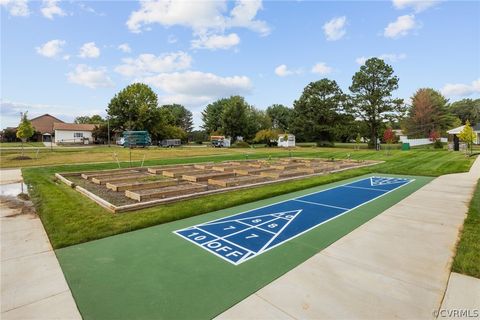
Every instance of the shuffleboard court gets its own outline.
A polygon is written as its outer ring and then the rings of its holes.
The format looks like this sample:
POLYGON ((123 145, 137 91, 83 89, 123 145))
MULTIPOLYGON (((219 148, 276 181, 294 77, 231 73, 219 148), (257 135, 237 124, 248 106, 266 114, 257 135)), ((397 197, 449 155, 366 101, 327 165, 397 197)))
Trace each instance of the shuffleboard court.
POLYGON ((241 213, 174 231, 178 235, 223 259, 233 264, 238 265, 253 258, 325 223, 341 216, 367 203, 385 195, 415 180, 407 178, 374 176, 291 199, 241 213))

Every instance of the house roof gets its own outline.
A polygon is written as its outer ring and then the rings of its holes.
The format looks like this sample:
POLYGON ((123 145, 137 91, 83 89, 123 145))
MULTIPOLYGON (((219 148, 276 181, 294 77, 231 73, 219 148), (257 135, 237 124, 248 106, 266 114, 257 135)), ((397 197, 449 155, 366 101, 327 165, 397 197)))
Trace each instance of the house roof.
MULTIPOLYGON (((446 132, 449 134, 458 134, 463 130, 464 126, 463 124, 462 126, 452 129, 446 132)), ((472 127, 472 128, 474 132, 479 133, 480 133, 480 123, 479 123, 472 127)))
POLYGON ((65 123, 54 123, 54 130, 73 131, 93 131, 97 125, 93 124, 83 124, 65 123))
POLYGON ((32 124, 36 131, 40 132, 41 134, 48 133, 53 133, 53 127, 54 123, 63 123, 63 121, 55 117, 48 114, 44 114, 44 115, 36 117, 30 120, 32 124))

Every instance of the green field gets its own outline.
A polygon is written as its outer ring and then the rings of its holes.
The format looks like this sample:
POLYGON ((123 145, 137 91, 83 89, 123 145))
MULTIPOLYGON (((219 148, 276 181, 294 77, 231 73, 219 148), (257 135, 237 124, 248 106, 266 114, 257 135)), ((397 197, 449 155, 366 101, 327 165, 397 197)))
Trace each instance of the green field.
MULTIPOLYGON (((22 144, 21 142, 0 142, 0 148, 17 148, 22 147, 22 144)), ((26 147, 36 147, 36 148, 40 147, 44 147, 46 146, 42 143, 44 142, 25 142, 23 146, 26 147)))
MULTIPOLYGON (((55 166, 23 169, 24 180, 28 184, 31 196, 54 248, 59 248, 96 239, 210 212, 279 195, 329 183, 373 172, 410 175, 435 176, 451 173, 468 171, 474 160, 473 156, 469 158, 458 152, 427 150, 392 151, 390 156, 380 152, 365 150, 353 152, 347 149, 328 149, 310 148, 295 151, 292 155, 299 156, 343 159, 349 156, 354 159, 384 160, 384 163, 371 167, 357 169, 295 181, 253 188, 240 192, 233 192, 203 197, 127 213, 114 215, 72 189, 54 179, 54 173, 117 168, 115 163, 55 166)), ((152 165, 245 159, 247 154, 239 152, 200 157, 172 157, 162 160, 147 160, 144 165, 152 165)), ((290 152, 265 153, 265 149, 258 149, 247 155, 249 159, 258 158, 266 158, 270 155, 288 157, 290 152)))
MULTIPOLYGON (((230 215, 342 184, 348 181, 343 181, 243 205, 120 235, 56 250, 56 253, 79 309, 84 319, 210 319, 239 302, 309 258, 429 182, 433 178, 423 177, 415 177, 415 181, 395 191, 368 203, 293 239, 238 266, 233 265, 221 259, 172 233, 176 230, 230 215)), ((359 176, 353 180, 364 178, 359 176)))
POLYGON ((453 262, 452 271, 475 277, 480 279, 480 179, 477 183, 476 190, 470 203, 468 215, 464 223, 460 241, 458 244, 456 255, 453 262))

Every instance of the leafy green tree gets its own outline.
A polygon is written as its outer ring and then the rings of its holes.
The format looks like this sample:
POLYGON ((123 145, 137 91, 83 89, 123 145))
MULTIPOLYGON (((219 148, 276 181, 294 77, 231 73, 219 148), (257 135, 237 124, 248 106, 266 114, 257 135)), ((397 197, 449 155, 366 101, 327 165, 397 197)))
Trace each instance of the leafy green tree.
POLYGON ((408 115, 404 122, 404 128, 407 134, 412 137, 420 137, 418 138, 428 137, 432 131, 439 131, 440 133, 444 133, 459 123, 457 117, 452 114, 447 106, 448 100, 439 92, 430 88, 421 88, 415 92, 411 99, 412 100, 412 104, 408 111, 408 115))
POLYGON ((74 123, 81 124, 100 124, 106 121, 99 115, 94 115, 92 116, 81 116, 77 117, 74 119, 74 123))
POLYGON ((246 111, 247 115, 247 125, 246 129, 244 133, 244 140, 251 141, 255 136, 258 131, 271 128, 271 121, 266 112, 255 108, 252 106, 248 106, 246 111))
POLYGON ((288 132, 291 119, 293 113, 293 109, 287 107, 281 104, 273 104, 266 109, 266 114, 270 117, 272 124, 272 128, 280 130, 286 132, 288 132))
POLYGON ((380 131, 384 125, 384 121, 397 117, 404 113, 403 99, 398 99, 392 98, 392 92, 398 89, 398 77, 394 75, 394 71, 392 67, 379 58, 370 58, 361 66, 359 71, 355 73, 352 79, 352 84, 349 88, 352 94, 352 102, 349 109, 354 113, 355 116, 361 118, 365 123, 369 132, 369 147, 376 147, 380 131))
POLYGON ((213 132, 220 132, 222 129, 222 118, 223 112, 226 106, 228 99, 220 99, 216 101, 206 106, 206 107, 202 113, 202 117, 203 125, 201 126, 209 135, 213 132))
POLYGON ((472 152, 472 148, 474 140, 475 142, 476 135, 471 126, 469 121, 467 120, 465 125, 462 131, 459 133, 458 137, 462 142, 466 143, 468 148, 471 154, 472 152))
POLYGON ((480 99, 474 99, 476 100, 468 99, 462 99, 451 104, 449 110, 455 115, 462 121, 462 124, 465 124, 467 120, 473 125, 480 123, 480 99))
POLYGON ((157 96, 150 87, 145 84, 139 83, 135 83, 128 86, 115 95, 111 100, 106 111, 110 117, 110 124, 114 129, 123 130, 146 130, 152 133, 157 125, 162 122, 160 109, 157 105, 158 101, 157 96))
POLYGON ((203 130, 193 130, 195 131, 191 131, 188 135, 188 140, 191 141, 196 142, 194 143, 200 144, 205 141, 208 141, 209 139, 209 135, 203 130))
POLYGON ((2 132, 2 141, 8 142, 12 142, 16 141, 17 137, 16 136, 16 129, 7 127, 2 132))
POLYGON ((253 141, 257 143, 264 143, 268 145, 268 146, 272 146, 277 145, 277 143, 279 132, 277 129, 264 129, 257 132, 253 141))
POLYGON ((191 112, 183 106, 179 104, 173 104, 169 105, 164 105, 160 108, 164 108, 169 109, 173 117, 173 125, 182 128, 185 132, 190 133, 193 129, 193 117, 192 112, 191 112))
POLYGON ((231 137, 235 141, 237 136, 245 137, 248 132, 248 114, 250 106, 246 103, 243 97, 239 96, 232 96, 226 100, 224 109, 222 115, 222 130, 224 134, 231 137))
POLYGON ((304 89, 300 98, 294 102, 294 111, 291 124, 291 131, 297 136, 299 140, 307 141, 326 142, 333 143, 335 136, 335 124, 340 124, 343 120, 341 113, 347 98, 335 81, 327 79, 323 79, 309 84, 304 89))
POLYGON ((35 130, 33 126, 27 117, 27 112, 24 112, 22 116, 21 121, 17 129, 16 133, 16 137, 20 139, 21 141, 22 153, 21 155, 23 158, 24 154, 24 144, 27 140, 29 138, 33 136, 35 132, 35 130))

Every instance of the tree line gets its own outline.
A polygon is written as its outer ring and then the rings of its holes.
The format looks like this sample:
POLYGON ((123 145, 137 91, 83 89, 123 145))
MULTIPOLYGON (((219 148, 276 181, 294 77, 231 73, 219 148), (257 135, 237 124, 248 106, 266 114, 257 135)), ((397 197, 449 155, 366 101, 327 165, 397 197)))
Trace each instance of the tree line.
POLYGON ((399 78, 395 75, 392 67, 379 58, 369 58, 353 76, 348 92, 343 92, 336 81, 325 78, 308 84, 291 108, 280 104, 273 104, 264 111, 252 106, 242 96, 233 96, 215 101, 207 105, 201 113, 203 123, 202 130, 193 130, 192 113, 185 107, 179 104, 159 105, 157 95, 149 86, 139 83, 129 85, 114 96, 107 107, 108 121, 97 115, 90 117, 82 116, 75 119, 77 123, 98 123, 94 136, 98 139, 106 139, 108 124, 112 133, 127 130, 147 130, 155 141, 176 137, 183 140, 206 141, 210 135, 226 135, 235 140, 239 137, 248 142, 269 142, 277 139, 278 134, 293 133, 298 141, 316 142, 320 146, 330 146, 335 141, 348 142, 364 138, 372 148, 383 138, 386 129, 402 129, 404 133, 412 137, 428 137, 432 135, 444 135, 446 130, 460 125, 468 120, 473 124, 480 122, 480 100, 465 99, 451 103, 439 92, 431 88, 419 88, 411 98, 411 103, 407 103, 393 95, 398 88, 399 78))

